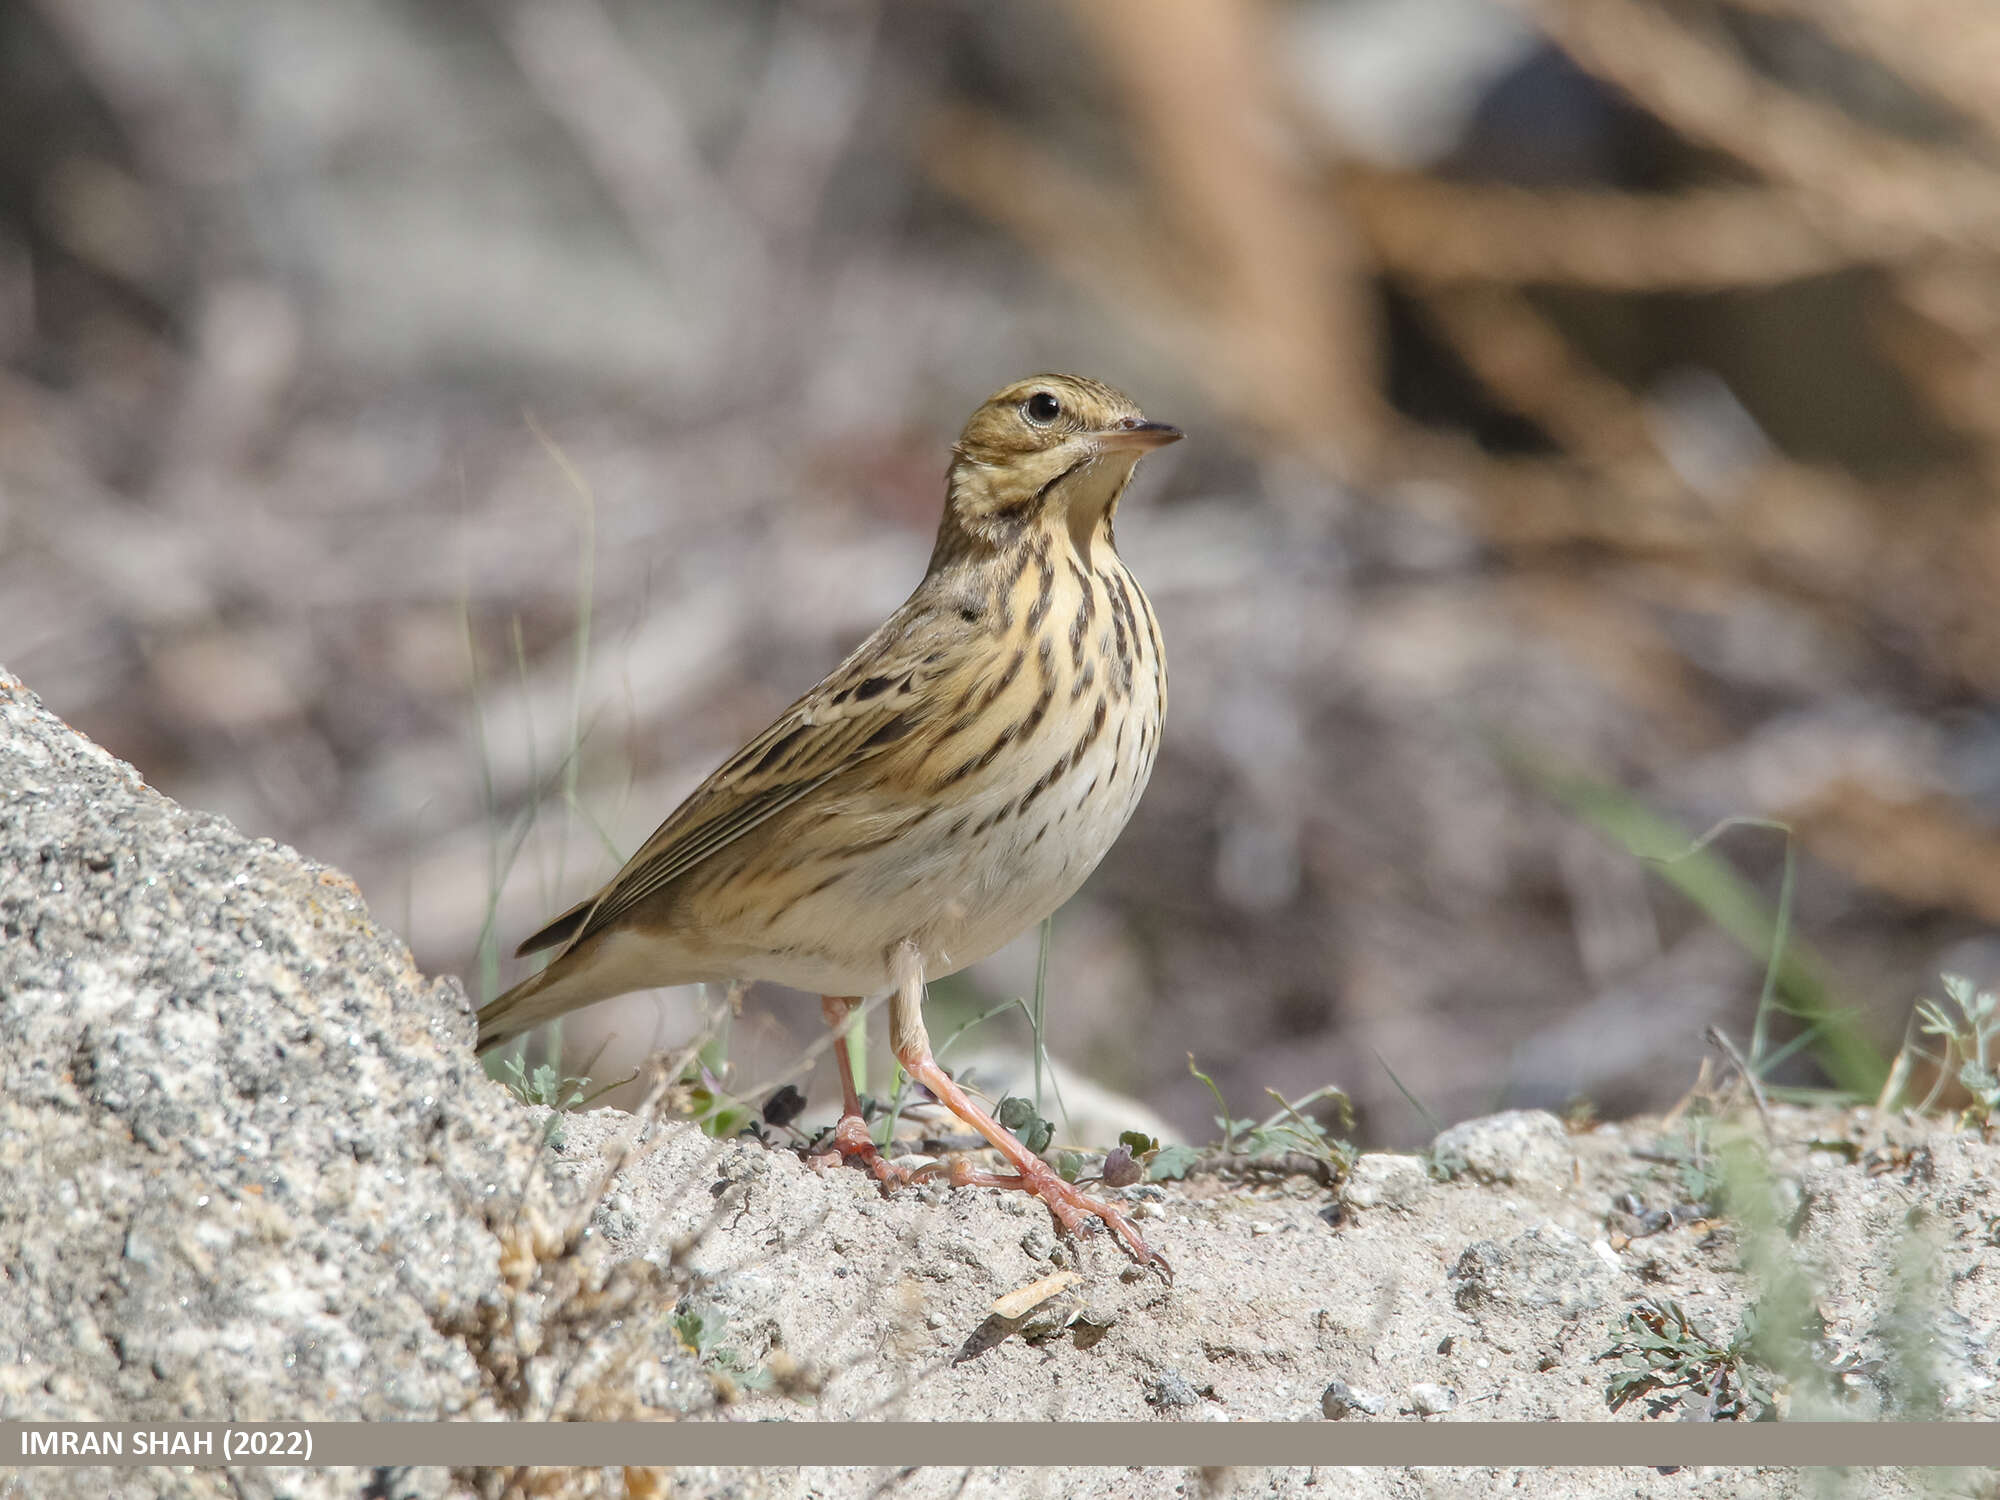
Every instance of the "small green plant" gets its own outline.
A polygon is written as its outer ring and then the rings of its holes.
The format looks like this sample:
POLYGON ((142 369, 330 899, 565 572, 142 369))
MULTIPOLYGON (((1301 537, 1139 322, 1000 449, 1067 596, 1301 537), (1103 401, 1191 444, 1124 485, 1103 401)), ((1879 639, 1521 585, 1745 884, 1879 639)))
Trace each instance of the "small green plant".
POLYGON ((1842 1365, 1818 1302, 1815 1273, 1794 1245, 1810 1206, 1795 1186, 1775 1176, 1767 1140, 1741 1119, 1718 1119, 1692 1109, 1677 1134, 1644 1156, 1658 1164, 1698 1214, 1729 1221, 1713 1231, 1733 1242, 1754 1297, 1728 1341, 1717 1342, 1677 1303, 1664 1299, 1643 1301, 1627 1315, 1601 1359, 1622 1361, 1623 1368, 1607 1384, 1606 1398, 1613 1410, 1646 1396, 1653 1416, 1690 1402, 1689 1417, 1706 1420, 1766 1420, 1777 1415, 1777 1393, 1783 1392, 1792 1419, 1823 1420, 1842 1411, 1842 1365))
MULTIPOLYGON (((1428 1134, 1433 1140, 1446 1129, 1446 1123, 1405 1085, 1380 1051, 1375 1049, 1374 1056, 1398 1092, 1424 1121, 1428 1134)), ((1439 1162, 1434 1152, 1426 1153, 1427 1166, 1432 1176, 1444 1179, 1463 1169, 1464 1163, 1460 1161, 1439 1162)))
POLYGON ((729 1332, 726 1314, 711 1304, 684 1298, 677 1306, 672 1320, 677 1340, 713 1375, 719 1375, 738 1386, 756 1390, 769 1389, 773 1382, 772 1372, 764 1368, 750 1365, 738 1350, 724 1342, 729 1332))
POLYGON ((530 1070, 526 1067, 524 1055, 517 1051, 502 1058, 498 1065, 498 1077, 517 1101, 523 1105, 549 1108, 552 1112, 544 1124, 543 1138, 546 1145, 559 1150, 565 1144, 564 1115, 585 1105, 615 1085, 591 1091, 592 1080, 586 1076, 565 1076, 552 1064, 545 1062, 530 1070))
POLYGON ((1121 1133, 1119 1149, 1141 1166, 1144 1180, 1153 1182, 1183 1179, 1199 1161, 1201 1153, 1183 1145, 1163 1145, 1156 1139, 1136 1129, 1121 1133))
MULTIPOLYGON (((1354 1148, 1304 1112, 1309 1105, 1335 1099, 1343 1126, 1351 1125, 1351 1114, 1345 1092, 1328 1085, 1292 1102, 1272 1088, 1266 1091, 1280 1107, 1263 1120, 1233 1117, 1217 1083, 1197 1066, 1193 1054, 1188 1055, 1189 1073, 1205 1085, 1217 1103, 1218 1113, 1214 1118, 1222 1136, 1217 1151, 1223 1161, 1275 1164, 1278 1159, 1297 1153, 1318 1162, 1335 1176, 1346 1171, 1354 1159, 1354 1148)), ((1165 1145, 1139 1131, 1127 1131, 1120 1136, 1120 1148, 1143 1165, 1146 1181, 1182 1179, 1200 1163, 1205 1153, 1180 1145, 1165 1145)))
POLYGON ((1823 1090, 1775 1089, 1764 1084, 1766 1095, 1811 1103, 1875 1098, 1890 1068, 1870 1039, 1855 1007, 1840 996, 1829 965, 1791 930, 1797 854, 1791 826, 1779 820, 1741 816, 1723 818, 1698 838, 1621 787, 1565 768, 1526 747, 1503 743, 1498 746, 1503 759, 1604 837, 1644 862, 1749 953, 1766 960, 1767 970, 1746 1058, 1750 1074, 1760 1081, 1795 1051, 1808 1050, 1836 1087, 1831 1097, 1823 1090), (1723 834, 1742 828, 1764 829, 1784 835, 1784 862, 1775 910, 1768 908, 1753 886, 1714 847, 1723 834), (1781 1013, 1800 1023, 1798 1033, 1782 1045, 1771 1045, 1771 1021, 1781 1013))
POLYGON ((1053 1138, 1055 1128, 1053 1123, 1042 1117, 1033 1102, 1025 1098, 1009 1096, 1000 1101, 995 1116, 1001 1125, 1013 1133, 1029 1150, 1038 1154, 1047 1149, 1053 1138))
POLYGON ((1293 1102, 1274 1089, 1266 1088, 1265 1092, 1279 1103, 1279 1110, 1251 1127, 1242 1142, 1244 1153, 1253 1159, 1296 1152, 1319 1161, 1335 1174, 1344 1174, 1352 1165, 1356 1153, 1350 1143, 1335 1136, 1327 1125, 1303 1113, 1306 1108, 1323 1100, 1337 1100, 1337 1111, 1343 1128, 1351 1128, 1353 1120, 1349 1098, 1341 1089, 1329 1084, 1293 1102))
POLYGON ((1693 1400, 1699 1404, 1688 1413, 1702 1420, 1769 1420, 1777 1415, 1772 1372, 1757 1362, 1753 1350, 1756 1338, 1754 1309, 1727 1344, 1717 1344, 1678 1302, 1662 1298, 1645 1300, 1628 1312, 1614 1333, 1614 1343, 1597 1357, 1601 1361, 1617 1359, 1622 1367, 1607 1382, 1606 1399, 1614 1413, 1633 1400, 1652 1397, 1651 1412, 1656 1416, 1693 1400))
POLYGON ((1218 1112, 1213 1118, 1221 1131, 1220 1148, 1224 1155, 1237 1154, 1239 1134, 1246 1134, 1255 1128, 1256 1122, 1248 1118, 1238 1119, 1232 1116, 1220 1088, 1210 1076, 1197 1067, 1194 1055, 1190 1052, 1188 1056, 1188 1071, 1207 1088, 1215 1102, 1218 1112))
POLYGON ((1420 1159, 1429 1177, 1434 1181, 1449 1182, 1464 1174, 1470 1166, 1463 1154, 1454 1149, 1440 1148, 1433 1140, 1433 1144, 1420 1154, 1420 1159))
POLYGON ((1943 1042, 1938 1082, 1919 1110, 1928 1110, 1947 1079, 1954 1079, 1967 1091, 1968 1101, 1960 1114, 1960 1124, 1987 1132, 2000 1123, 2000 1010, 2000 998, 1995 992, 1978 990, 1971 980, 1954 973, 1940 976, 1947 998, 1958 1014, 1954 1016, 1937 1000, 1919 1000, 1916 1009, 1921 1031, 1943 1042))
POLYGON ((1675 1188, 1682 1203, 1694 1206, 1707 1217, 1722 1213, 1728 1184, 1721 1161, 1711 1141, 1713 1118, 1700 1108, 1691 1108, 1674 1135, 1663 1141, 1653 1157, 1671 1170, 1675 1188))

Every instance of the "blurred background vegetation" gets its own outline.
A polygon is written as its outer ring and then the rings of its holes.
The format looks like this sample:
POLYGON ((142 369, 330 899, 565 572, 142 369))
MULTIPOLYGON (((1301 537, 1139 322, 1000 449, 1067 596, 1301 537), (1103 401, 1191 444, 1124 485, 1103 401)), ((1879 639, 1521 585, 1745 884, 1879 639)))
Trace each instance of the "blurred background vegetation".
MULTIPOLYGON (((1045 367, 1110 379, 1193 439, 1148 465, 1120 538, 1162 616, 1174 678, 1164 756, 1134 826, 1054 930, 1047 1039, 1053 1054, 1205 1138, 1212 1109, 1189 1050, 1244 1113, 1333 1081, 1350 1091, 1367 1141, 1421 1140, 1425 1117, 1589 1099, 1606 1115, 1669 1103, 1693 1081, 1709 1025, 1747 1037, 1776 906, 1784 836, 1746 826, 1669 870, 1646 864, 1730 814, 1785 820, 1798 834, 1789 999, 1839 1023, 1777 1073, 1866 1092, 1938 969, 2000 970, 2000 12, 1984 0, 926 0, 4 0, 0 35, 0 660, 164 791, 345 868, 429 967, 487 994, 517 971, 495 952, 597 882, 697 780, 882 619, 922 571, 950 437, 991 388, 1045 367)), ((770 1049, 815 1035, 817 1006, 755 994, 739 1033, 770 1049)), ((962 982, 961 1004, 1033 985, 1033 935, 962 982)), ((596 1026, 643 1043, 655 1012, 644 1003, 596 1026)))

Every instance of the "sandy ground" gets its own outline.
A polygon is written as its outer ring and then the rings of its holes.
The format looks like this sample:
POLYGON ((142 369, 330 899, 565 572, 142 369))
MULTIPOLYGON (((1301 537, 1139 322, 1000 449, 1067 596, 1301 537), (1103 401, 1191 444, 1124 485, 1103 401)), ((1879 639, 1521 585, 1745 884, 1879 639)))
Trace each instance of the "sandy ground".
MULTIPOLYGON (((1569 1137, 1552 1117, 1521 1112, 1459 1126, 1444 1139, 1469 1166, 1440 1181, 1418 1156, 1365 1155, 1339 1191, 1298 1178, 1262 1186, 1216 1178, 1128 1190, 1149 1240, 1173 1261, 1173 1283, 1136 1271, 1104 1235, 1066 1244, 1026 1195, 930 1187, 884 1196, 857 1171, 822 1172, 752 1142, 716 1144, 675 1126, 611 1193, 597 1221, 617 1253, 656 1256, 696 1232, 690 1300, 723 1314, 727 1345, 749 1369, 780 1355, 817 1371, 811 1401, 746 1391, 740 1413, 757 1418, 1324 1420, 1331 1409, 1358 1420, 1605 1420, 1614 1330, 1641 1298, 1673 1298, 1721 1343, 1775 1273, 1745 1274, 1743 1235, 1727 1221, 1697 1216, 1645 1233, 1681 1196, 1673 1169, 1647 1158, 1675 1152, 1677 1132, 1640 1120, 1569 1137), (1020 1319, 995 1316, 995 1299, 1067 1270, 1075 1280, 1020 1319)), ((1939 1414, 1989 1418, 1997 1412, 1988 1335, 2000 1323, 1992 1144, 1856 1112, 1776 1112, 1771 1187, 1793 1212, 1783 1251, 1808 1283, 1826 1327, 1814 1356, 1831 1372, 1824 1399, 1852 1415, 1879 1414, 1899 1400, 1882 1358, 1899 1285, 1924 1304, 1939 1414)), ((618 1136, 630 1118, 604 1113, 577 1118, 556 1175, 588 1176, 593 1143, 618 1136)), ((1649 1407, 1638 1400, 1617 1415, 1639 1419, 1649 1407)))
MULTIPOLYGON (((0 677, 0 1166, 10 1180, 0 1224, 9 1316, 0 1326, 0 1419, 532 1419, 1421 1422, 1826 1417, 1994 1419, 2000 1147, 1950 1121, 1859 1109, 1754 1113, 1697 1097, 1679 1115, 1569 1130, 1551 1114, 1515 1111, 1450 1127, 1421 1155, 1364 1154, 1332 1180, 1227 1169, 1117 1191, 1174 1276, 1137 1269, 1108 1237, 1060 1238, 1045 1207, 1016 1192, 923 1185, 885 1193, 859 1169, 812 1167, 798 1149, 604 1109, 564 1117, 559 1149, 546 1143, 547 1110, 520 1104, 473 1065, 471 1006, 455 980, 426 978, 341 874, 165 798, 0 677), (1621 1352, 1671 1316, 1680 1368, 1612 1410, 1621 1352)), ((727 1495, 1273 1494, 1682 1493, 1709 1485, 1699 1474, 1595 1476, 1585 1486, 1527 1473, 1091 1470, 1060 1481, 1006 1471, 683 1473, 680 1493, 727 1495)), ((78 1470, 3 1479, 5 1495, 497 1496, 504 1482, 489 1471, 192 1471, 135 1478, 78 1470)), ((625 1476, 582 1470, 535 1494, 647 1494, 625 1476)), ((1863 1493, 1979 1494, 1952 1477, 1874 1476, 1863 1493)), ((1780 1474, 1733 1493, 1830 1494, 1821 1480, 1780 1474)))

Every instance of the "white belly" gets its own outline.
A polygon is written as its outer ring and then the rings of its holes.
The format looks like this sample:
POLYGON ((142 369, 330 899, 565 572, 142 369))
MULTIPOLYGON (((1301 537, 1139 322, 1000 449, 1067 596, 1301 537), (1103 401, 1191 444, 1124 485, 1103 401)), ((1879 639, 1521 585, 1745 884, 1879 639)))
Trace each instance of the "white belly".
POLYGON ((837 892, 799 903, 743 978, 763 979, 822 994, 875 994, 889 986, 888 954, 901 942, 915 940, 924 954, 926 978, 942 978, 990 955, 1060 907, 1100 863, 1135 811, 1157 755, 1159 711, 1155 686, 1147 674, 1083 756, 1061 773, 1022 810, 1018 802, 1074 746, 1075 730, 1046 727, 1021 749, 1015 774, 935 811, 896 842, 872 853, 837 892), (811 941, 830 933, 839 933, 838 945, 811 941), (838 946, 838 960, 824 949, 838 946))
MULTIPOLYGON (((990 955, 1053 912, 1072 896, 1103 858, 1128 823, 1145 788, 1157 749, 1156 711, 1150 701, 1135 701, 1121 734, 1109 729, 1075 767, 1062 774, 1026 813, 1004 818, 971 846, 928 850, 930 866, 946 876, 941 888, 945 895, 931 929, 918 935, 930 976, 944 976, 990 955)), ((1069 747, 1048 742, 1043 763, 1051 763, 1069 747)), ((1007 806, 1005 794, 989 800, 1007 806)))

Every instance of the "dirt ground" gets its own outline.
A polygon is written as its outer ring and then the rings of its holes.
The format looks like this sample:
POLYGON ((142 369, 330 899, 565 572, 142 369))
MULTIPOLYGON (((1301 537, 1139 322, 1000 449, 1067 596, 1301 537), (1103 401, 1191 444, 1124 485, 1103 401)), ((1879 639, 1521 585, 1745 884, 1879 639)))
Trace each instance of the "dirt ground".
MULTIPOLYGON (((596 1223, 617 1254, 658 1256, 697 1231, 689 1302, 721 1313, 730 1362, 752 1372, 776 1359, 812 1372, 811 1400, 746 1389, 737 1412, 754 1419, 1511 1420, 1608 1420, 1606 1351, 1640 1299, 1673 1299, 1721 1343, 1776 1274, 1747 1274, 1741 1227, 1692 1212, 1665 1157, 1685 1148, 1686 1130, 1643 1119, 1569 1136, 1552 1116, 1523 1112, 1468 1123, 1440 1139, 1458 1175, 1441 1181, 1420 1156, 1366 1155, 1339 1190, 1298 1178, 1261 1184, 1215 1178, 1135 1189, 1143 1232, 1173 1262, 1173 1282, 1137 1272, 1103 1235, 1076 1246, 1056 1239, 1046 1212, 1023 1195, 932 1187, 883 1196, 859 1171, 822 1172, 752 1142, 719 1144, 672 1126, 608 1197, 596 1223), (1068 1270, 1070 1283, 1017 1320, 994 1314, 995 1299, 1068 1270)), ((2000 1204, 1990 1187, 2000 1148, 1868 1111, 1775 1111, 1770 1186, 1791 1211, 1782 1239, 1824 1325, 1811 1353, 1827 1374, 1823 1390, 1780 1398, 1796 1414, 1888 1415, 1908 1405, 1896 1382, 1897 1317, 1923 1317, 1936 1414, 1987 1420, 1999 1413, 1989 1339, 2000 1322, 2000 1204)), ((595 1147, 630 1126, 629 1118, 603 1111, 576 1118, 554 1176, 590 1177, 595 1147)), ((1627 1403, 1619 1418, 1698 1414, 1692 1397, 1627 1403)))

